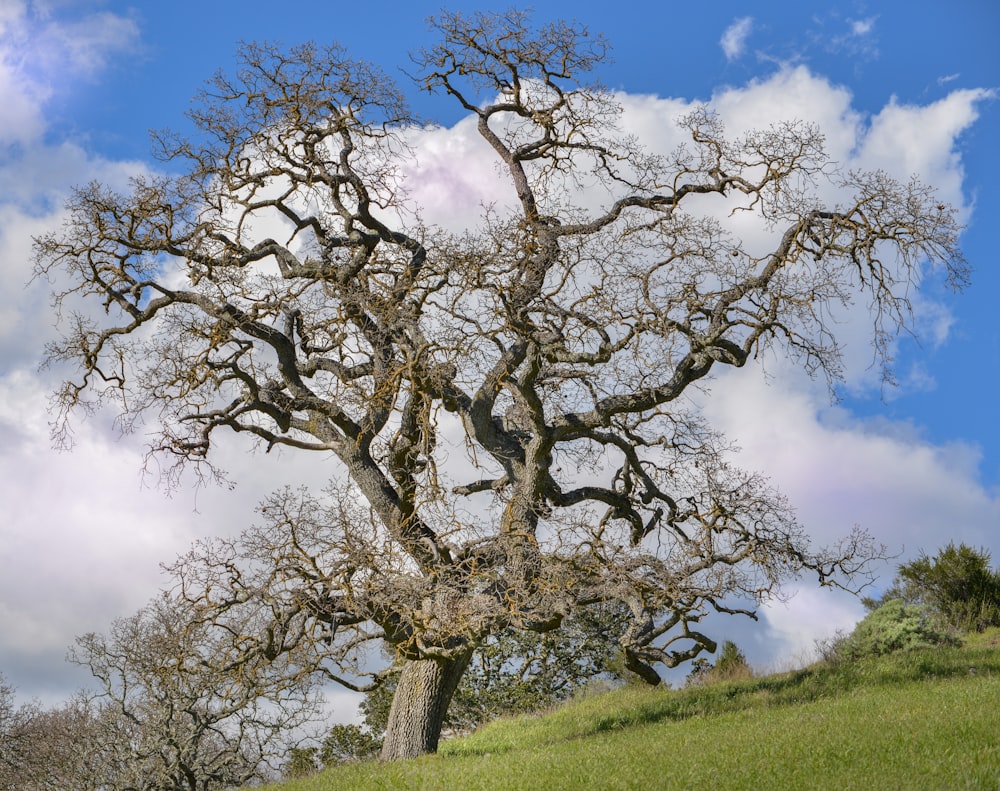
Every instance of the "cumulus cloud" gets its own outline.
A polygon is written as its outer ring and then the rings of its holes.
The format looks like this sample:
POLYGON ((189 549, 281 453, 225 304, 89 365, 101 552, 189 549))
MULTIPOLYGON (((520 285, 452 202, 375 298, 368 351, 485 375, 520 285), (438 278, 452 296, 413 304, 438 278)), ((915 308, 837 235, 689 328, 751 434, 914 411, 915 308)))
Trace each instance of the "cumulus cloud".
POLYGON ((49 417, 44 408, 53 383, 24 370, 0 376, 0 498, 6 505, 0 553, 0 654, 2 671, 24 693, 56 701, 87 680, 67 672, 62 660, 74 637, 90 631, 105 631, 114 618, 130 615, 168 582, 159 567, 187 550, 195 540, 212 535, 236 535, 254 520, 257 500, 281 485, 310 485, 318 488, 337 471, 315 457, 310 464, 296 464, 280 454, 252 454, 241 442, 221 443, 218 460, 240 484, 236 494, 223 487, 188 488, 169 496, 156 486, 157 468, 146 464, 143 434, 121 437, 111 425, 111 415, 76 423, 73 452, 54 451, 49 438, 49 417))
POLYGON ((47 284, 31 278, 31 238, 58 226, 62 217, 61 206, 72 185, 96 178, 118 186, 141 165, 95 159, 72 141, 46 142, 45 107, 55 91, 94 75, 108 57, 127 46, 133 27, 128 20, 104 13, 68 24, 50 19, 41 3, 7 2, 0 4, 0 204, 0 410, 0 496, 5 505, 0 554, 0 670, 26 694, 54 701, 78 684, 63 662, 66 648, 76 634, 106 626, 110 618, 134 609, 138 590, 144 599, 168 545, 175 545, 180 520, 144 506, 137 473, 142 463, 135 446, 119 445, 99 422, 81 429, 81 455, 55 454, 51 449, 47 401, 54 384, 52 373, 37 370, 44 344, 54 336, 47 284))
POLYGON ((857 163, 864 168, 883 168, 898 178, 906 178, 908 174, 917 174, 928 183, 935 185, 944 199, 957 205, 961 204, 964 172, 957 143, 959 135, 977 119, 981 102, 997 97, 995 91, 980 89, 955 90, 943 98, 928 105, 902 105, 895 97, 871 119, 870 129, 857 152, 857 163))
POLYGON ((451 231, 458 231, 476 224, 485 207, 498 204, 513 205, 517 198, 508 182, 501 177, 488 145, 476 131, 476 122, 468 117, 450 128, 438 127, 415 128, 408 130, 407 139, 414 152, 414 157, 405 164, 401 176, 406 185, 408 202, 419 207, 425 219, 451 231))
MULTIPOLYGON (((895 557, 913 557, 921 549, 932 552, 948 539, 989 548, 994 557, 1000 556, 1000 539, 991 527, 1000 521, 1000 498, 982 487, 978 479, 979 448, 961 443, 938 445, 927 442, 916 427, 882 420, 858 420, 842 409, 830 405, 812 383, 789 369, 767 379, 758 368, 720 377, 705 404, 706 416, 739 446, 738 464, 767 473, 793 504, 817 547, 832 544, 857 525, 871 532, 895 557)), ((794 594, 788 603, 766 607, 762 613, 767 644, 774 656, 795 656, 810 651, 815 640, 851 626, 864 614, 857 600, 817 589, 807 578, 789 590, 794 594)), ((896 560, 874 569, 879 577, 873 591, 883 590, 893 577, 896 560)))
POLYGON ((727 60, 732 61, 737 59, 743 54, 747 40, 753 28, 753 17, 743 17, 734 21, 724 32, 719 41, 727 60))

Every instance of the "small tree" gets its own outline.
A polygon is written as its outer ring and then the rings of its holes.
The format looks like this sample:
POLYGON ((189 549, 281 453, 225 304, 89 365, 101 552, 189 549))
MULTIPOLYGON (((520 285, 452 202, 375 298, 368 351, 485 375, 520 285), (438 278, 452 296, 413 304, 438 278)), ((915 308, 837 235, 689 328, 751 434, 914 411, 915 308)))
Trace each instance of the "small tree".
POLYGON ((872 309, 874 344, 885 360, 893 334, 909 320, 907 294, 928 261, 942 265, 953 285, 966 279, 954 212, 919 182, 898 183, 882 172, 839 174, 828 160, 818 128, 795 121, 730 138, 718 118, 702 108, 677 121, 689 141, 669 155, 650 154, 622 129, 615 96, 588 78, 607 53, 605 41, 570 23, 533 26, 525 13, 432 19, 440 43, 415 55, 416 86, 445 96, 468 115, 506 181, 506 199, 484 208, 479 222, 457 234, 423 224, 400 176, 419 132, 402 96, 385 74, 336 47, 247 45, 237 74, 217 76, 190 113, 196 136, 158 135, 155 148, 175 175, 136 179, 126 195, 94 183, 75 192, 65 228, 36 240, 37 272, 56 281, 67 335, 50 349, 50 362, 76 364, 80 372, 58 392, 63 439, 67 412, 115 401, 126 429, 150 414, 159 420, 151 452, 211 472, 213 442, 225 430, 340 462, 323 502, 278 494, 265 505, 264 525, 242 547, 226 544, 188 562, 186 596, 221 625, 244 609, 269 613, 274 623, 238 636, 239 668, 313 644, 312 669, 363 689, 367 641, 383 642, 402 665, 381 754, 388 760, 434 751, 452 697, 480 644, 511 630, 555 632, 578 610, 611 602, 630 613, 617 638, 625 669, 658 684, 657 666, 673 667, 716 645, 698 626, 709 611, 751 614, 786 581, 808 570, 823 584, 846 584, 881 551, 860 533, 829 549, 813 549, 786 502, 765 480, 730 465, 727 444, 699 415, 688 398, 720 368, 740 368, 771 347, 836 380, 841 368, 830 309, 863 296, 872 309), (716 219, 731 213, 757 217, 765 233, 753 242, 716 219), (822 183, 841 197, 827 202, 816 190, 822 183), (72 312, 78 298, 97 312, 72 312))
POLYGON ((742 650, 733 641, 725 640, 722 645, 717 659, 712 670, 712 676, 719 680, 731 680, 753 677, 753 672, 742 650))
POLYGON ((985 549, 976 550, 963 544, 957 546, 951 542, 932 558, 922 551, 918 559, 899 565, 897 576, 889 590, 879 600, 865 599, 866 607, 873 609, 890 600, 898 598, 908 603, 922 606, 950 628, 962 631, 972 630, 981 631, 989 626, 1000 625, 1000 573, 991 569, 989 552, 985 549))
POLYGON ((323 741, 319 753, 319 758, 325 767, 355 760, 371 758, 377 755, 381 749, 382 739, 368 728, 363 728, 357 725, 347 724, 339 724, 331 727, 323 741))
POLYGON ((964 630, 972 629, 980 631, 991 625, 1000 625, 1000 575, 990 567, 990 554, 986 549, 975 550, 963 544, 956 546, 951 542, 932 559, 922 552, 918 559, 899 566, 899 582, 906 598, 928 606, 953 628, 964 630))
MULTIPOLYGON (((175 791, 224 789, 273 778, 273 769, 285 754, 290 733, 317 712, 311 676, 295 673, 295 652, 285 652, 270 664, 245 663, 237 650, 239 635, 206 622, 183 601, 167 596, 152 602, 133 616, 114 622, 109 635, 89 634, 79 638, 70 660, 88 666, 101 688, 93 700, 103 726, 101 747, 108 770, 100 787, 109 791, 175 791)), ((258 624, 244 622, 242 632, 258 631, 258 624)))
POLYGON ((688 685, 700 685, 720 681, 728 681, 751 678, 753 673, 745 655, 735 642, 726 639, 721 645, 718 658, 714 665, 704 658, 695 659, 692 664, 692 668, 686 679, 688 685))
POLYGON ((285 763, 282 770, 283 777, 287 779, 295 779, 309 776, 319 771, 321 767, 319 756, 319 746, 307 746, 305 747, 294 747, 290 749, 285 763))

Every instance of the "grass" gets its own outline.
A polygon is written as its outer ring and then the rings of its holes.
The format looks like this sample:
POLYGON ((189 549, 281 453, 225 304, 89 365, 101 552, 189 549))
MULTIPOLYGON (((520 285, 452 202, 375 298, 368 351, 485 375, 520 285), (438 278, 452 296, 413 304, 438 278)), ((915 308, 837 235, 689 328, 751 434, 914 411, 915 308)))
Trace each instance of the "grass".
POLYGON ((493 791, 536 789, 814 789, 1000 789, 1000 630, 971 637, 964 647, 929 649, 834 667, 820 666, 785 674, 678 691, 629 688, 573 702, 543 716, 502 719, 470 735, 444 742, 438 755, 394 764, 363 763, 339 767, 315 776, 273 787, 274 791, 329 791, 345 789, 458 789, 493 791))

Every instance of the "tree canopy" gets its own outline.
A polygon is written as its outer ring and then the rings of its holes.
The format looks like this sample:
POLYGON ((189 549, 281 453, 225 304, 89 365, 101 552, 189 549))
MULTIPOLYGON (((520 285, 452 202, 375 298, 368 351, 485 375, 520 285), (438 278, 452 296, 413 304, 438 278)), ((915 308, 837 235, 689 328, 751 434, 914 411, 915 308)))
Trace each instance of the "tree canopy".
POLYGON ((395 759, 434 750, 451 696, 478 645, 504 630, 556 631, 573 612, 595 605, 620 605, 626 616, 616 637, 627 669, 656 684, 658 672, 716 647, 698 624, 710 611, 751 614, 786 581, 808 571, 824 584, 848 584, 881 550, 859 531, 832 548, 813 548, 788 503, 763 477, 732 465, 726 440, 708 425, 688 398, 720 367, 742 367, 769 347, 836 381, 841 360, 831 308, 862 298, 871 310, 873 343, 885 362, 890 340, 909 319, 908 291, 928 263, 942 267, 955 285, 966 279, 954 212, 918 181, 900 183, 881 172, 842 173, 826 158, 821 130, 800 121, 730 137, 708 108, 676 120, 690 139, 669 156, 651 154, 622 130, 616 97, 589 77, 607 55, 605 41, 570 23, 535 25, 526 13, 434 17, 440 43, 415 55, 415 85, 458 103, 493 153, 511 200, 483 207, 479 222, 459 232, 429 225, 406 193, 402 170, 415 155, 408 132, 419 125, 390 77, 336 46, 247 44, 238 73, 214 77, 189 113, 196 134, 154 137, 165 174, 135 178, 128 193, 91 183, 75 192, 65 228, 36 240, 37 270, 57 283, 65 336, 50 349, 50 361, 78 367, 58 395, 62 422, 72 411, 116 404, 124 429, 153 418, 157 457, 210 472, 219 432, 249 434, 265 449, 283 447, 337 458, 337 473, 325 492, 278 491, 263 504, 261 522, 239 539, 205 543, 175 566, 179 589, 204 624, 255 623, 253 631, 230 630, 246 667, 295 652, 297 665, 360 690, 381 679, 368 646, 386 646, 401 667, 382 757, 395 759), (755 216, 768 231, 764 246, 743 238, 719 218, 731 213, 755 216), (819 185, 842 197, 825 204, 819 185))

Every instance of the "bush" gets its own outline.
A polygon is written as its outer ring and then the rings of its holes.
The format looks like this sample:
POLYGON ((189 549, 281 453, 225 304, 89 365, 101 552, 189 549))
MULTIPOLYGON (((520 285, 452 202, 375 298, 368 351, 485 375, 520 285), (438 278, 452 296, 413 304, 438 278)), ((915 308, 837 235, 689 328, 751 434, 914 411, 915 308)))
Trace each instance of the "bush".
POLYGON ((904 588, 915 601, 926 604, 942 617, 950 627, 965 631, 982 631, 991 625, 1000 625, 1000 576, 990 568, 990 555, 986 549, 975 550, 963 544, 956 547, 952 542, 932 558, 923 553, 916 561, 900 566, 899 576, 904 588))
POLYGON ((727 640, 722 644, 719 657, 710 673, 716 680, 729 680, 749 678, 754 675, 744 654, 734 642, 727 640))
POLYGON ((361 726, 350 724, 339 724, 331 727, 324 741, 318 757, 324 766, 330 766, 355 760, 362 760, 374 757, 380 751, 382 744, 382 739, 361 726))
POLYGON ((933 558, 923 553, 914 561, 900 565, 893 585, 880 600, 865 600, 866 605, 872 609, 894 598, 900 598, 907 604, 924 606, 941 624, 958 631, 982 631, 991 626, 1000 625, 1000 574, 991 569, 989 552, 984 549, 976 550, 963 544, 950 543, 933 558))
POLYGON ((819 657, 820 661, 830 664, 835 664, 843 659, 843 647, 849 636, 844 630, 837 630, 834 634, 828 637, 816 639, 814 645, 819 657))
POLYGON ((751 678, 753 674, 744 654, 733 641, 727 640, 722 643, 717 662, 713 665, 703 658, 696 659, 692 663, 692 668, 686 680, 687 685, 697 685, 715 682, 751 678))
POLYGON ((959 644, 958 640, 934 627, 925 608, 908 604, 901 599, 893 599, 886 602, 872 612, 857 625, 853 633, 838 643, 832 653, 838 659, 851 661, 870 656, 874 656, 918 648, 959 644))

